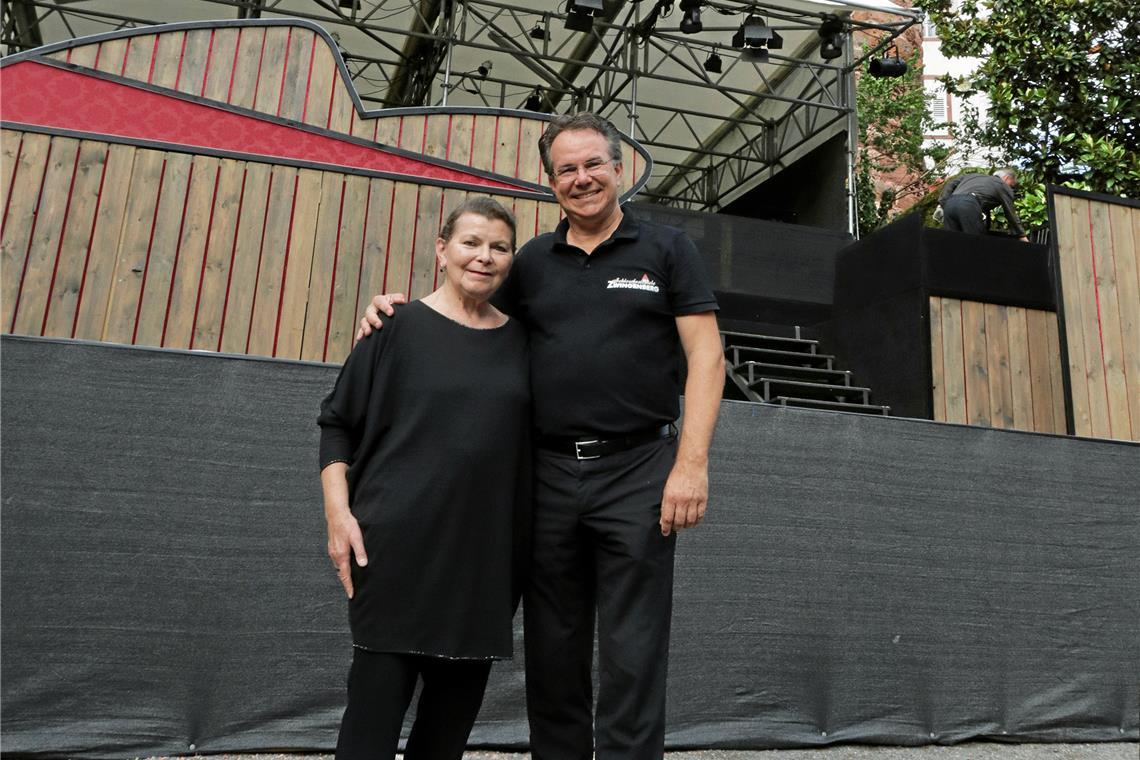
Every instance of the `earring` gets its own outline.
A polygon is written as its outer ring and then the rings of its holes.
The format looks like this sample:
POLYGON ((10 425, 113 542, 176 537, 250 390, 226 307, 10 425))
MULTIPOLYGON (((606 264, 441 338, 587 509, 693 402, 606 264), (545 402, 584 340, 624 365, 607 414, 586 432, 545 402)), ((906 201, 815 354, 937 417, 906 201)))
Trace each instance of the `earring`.
POLYGON ((439 267, 439 272, 443 273, 444 272, 446 271, 446 264, 441 264, 439 267))

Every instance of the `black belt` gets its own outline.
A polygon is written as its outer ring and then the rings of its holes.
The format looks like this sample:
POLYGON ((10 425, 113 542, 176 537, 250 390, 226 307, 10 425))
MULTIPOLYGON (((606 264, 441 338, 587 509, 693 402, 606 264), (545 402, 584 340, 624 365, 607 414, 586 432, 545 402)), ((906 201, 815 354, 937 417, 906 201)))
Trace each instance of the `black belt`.
POLYGON ((539 439, 539 448, 551 452, 572 456, 580 460, 588 460, 623 451, 657 440, 674 436, 677 431, 672 423, 639 431, 626 435, 606 438, 545 436, 539 439))

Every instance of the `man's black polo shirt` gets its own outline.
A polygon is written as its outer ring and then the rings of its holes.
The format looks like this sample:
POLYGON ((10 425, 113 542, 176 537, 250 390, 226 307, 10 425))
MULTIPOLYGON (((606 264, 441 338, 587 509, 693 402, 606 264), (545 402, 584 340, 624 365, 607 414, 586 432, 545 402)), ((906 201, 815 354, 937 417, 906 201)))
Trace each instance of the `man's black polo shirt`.
POLYGON ((679 413, 681 347, 674 317, 718 310, 715 297, 696 246, 680 230, 635 218, 626 207, 622 222, 609 238, 588 255, 566 241, 568 222, 564 219, 554 231, 532 239, 519 250, 511 272, 495 302, 527 326, 530 344, 532 385, 536 427, 539 435, 576 436, 625 434, 675 420, 679 413))

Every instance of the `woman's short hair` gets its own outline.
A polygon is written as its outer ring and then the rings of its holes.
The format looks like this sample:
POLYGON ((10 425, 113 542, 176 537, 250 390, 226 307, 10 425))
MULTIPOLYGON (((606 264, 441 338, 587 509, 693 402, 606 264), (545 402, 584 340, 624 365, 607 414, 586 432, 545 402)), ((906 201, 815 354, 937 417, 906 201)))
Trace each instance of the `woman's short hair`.
POLYGON ((606 138, 609 148, 611 160, 618 163, 622 162, 622 135, 609 120, 590 112, 560 115, 553 118, 539 139, 538 144, 542 163, 547 175, 553 177, 554 171, 551 156, 551 147, 556 137, 564 131, 583 130, 592 130, 606 138))
POLYGON ((512 252, 516 247, 516 222, 512 213, 496 200, 486 196, 474 196, 467 199, 449 213, 439 233, 439 238, 445 241, 450 241, 456 222, 462 215, 470 213, 489 219, 500 221, 507 225, 510 231, 512 252))

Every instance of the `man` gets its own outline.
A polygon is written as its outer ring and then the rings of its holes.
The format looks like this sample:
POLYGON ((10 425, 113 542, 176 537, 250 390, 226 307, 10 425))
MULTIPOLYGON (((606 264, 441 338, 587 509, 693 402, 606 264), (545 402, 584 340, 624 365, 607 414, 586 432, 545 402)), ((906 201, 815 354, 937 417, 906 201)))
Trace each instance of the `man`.
MULTIPOLYGON (((528 328, 536 435, 533 553, 530 582, 524 596, 527 690, 532 756, 541 760, 634 760, 662 758, 665 726, 665 692, 676 531, 697 525, 705 514, 708 487, 707 458, 724 382, 724 360, 715 315, 718 307, 694 244, 678 230, 637 219, 617 202, 622 174, 620 134, 611 123, 590 113, 554 118, 538 143, 551 188, 566 217, 554 232, 541 235, 522 247, 497 303, 528 328), (679 414, 680 353, 687 363, 685 418, 679 441, 671 424, 679 414), (591 666, 595 620, 598 628, 600 677, 596 721, 592 701, 591 666)), ((387 311, 387 299, 378 296, 361 326, 365 333, 378 305, 387 311)))
POLYGON ((1024 243, 1028 240, 1015 209, 1013 192, 1018 183, 1016 173, 1009 169, 999 169, 991 175, 971 173, 959 175, 946 183, 940 194, 938 203, 942 210, 942 224, 947 229, 978 234, 986 234, 990 226, 989 213, 1000 204, 1004 210, 1012 230, 1024 243))

